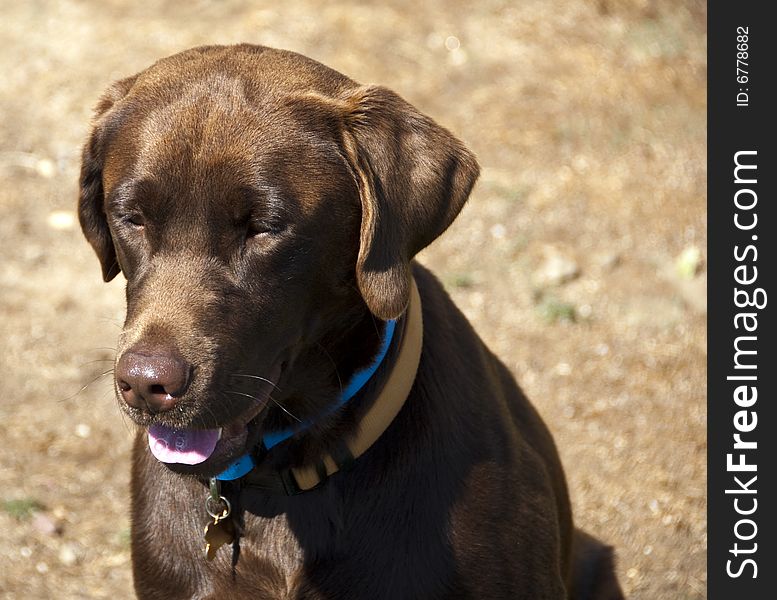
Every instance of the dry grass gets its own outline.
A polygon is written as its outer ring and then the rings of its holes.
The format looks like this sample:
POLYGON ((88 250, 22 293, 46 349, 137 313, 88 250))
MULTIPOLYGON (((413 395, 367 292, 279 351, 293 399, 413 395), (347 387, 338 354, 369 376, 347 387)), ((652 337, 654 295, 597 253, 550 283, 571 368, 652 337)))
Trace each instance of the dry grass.
POLYGON ((122 313, 122 283, 101 284, 97 263, 72 222, 80 145, 86 133, 91 107, 106 84, 170 53, 198 44, 248 41, 298 50, 362 81, 386 84, 457 133, 475 150, 485 169, 469 205, 452 229, 421 258, 438 273, 481 334, 513 370, 552 428, 566 466, 578 523, 617 546, 621 581, 632 598, 706 598, 705 273, 703 262, 677 268, 676 259, 687 248, 705 249, 706 40, 704 3, 639 0, 484 2, 239 2, 235 0, 139 3, 110 0, 42 0, 35 2, 4 2, 0 24, 0 177, 0 353, 4 373, 0 383, 0 531, 0 598, 131 598, 127 532, 128 426, 122 423, 105 376, 122 313))

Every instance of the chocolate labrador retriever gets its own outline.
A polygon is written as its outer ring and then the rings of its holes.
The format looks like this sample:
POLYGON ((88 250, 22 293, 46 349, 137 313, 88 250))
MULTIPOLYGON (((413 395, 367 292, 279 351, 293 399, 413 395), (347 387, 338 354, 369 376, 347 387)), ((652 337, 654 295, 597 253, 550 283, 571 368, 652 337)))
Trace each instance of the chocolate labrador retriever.
POLYGON ((452 135, 385 87, 365 86, 299 54, 250 45, 195 48, 160 61, 139 74, 115 83, 98 103, 93 131, 84 147, 78 213, 84 234, 98 255, 106 282, 122 271, 126 279, 127 315, 115 362, 115 388, 122 407, 139 427, 132 459, 132 555, 135 589, 140 598, 480 599, 621 598, 610 549, 573 527, 564 475, 551 436, 503 364, 486 347, 434 277, 412 258, 447 228, 463 206, 479 173, 475 157, 452 135))

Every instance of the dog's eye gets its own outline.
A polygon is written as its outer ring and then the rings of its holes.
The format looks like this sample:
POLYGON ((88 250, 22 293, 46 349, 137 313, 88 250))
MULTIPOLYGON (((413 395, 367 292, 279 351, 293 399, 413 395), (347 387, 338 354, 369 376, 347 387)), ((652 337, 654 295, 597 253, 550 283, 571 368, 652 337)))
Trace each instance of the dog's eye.
POLYGON ((247 221, 246 226, 246 238, 252 238, 263 235, 271 235, 280 233, 285 228, 282 224, 267 220, 254 220, 252 219, 247 221))
POLYGON ((145 220, 141 214, 137 213, 130 213, 122 216, 122 221, 128 225, 137 228, 141 228, 145 226, 145 220))

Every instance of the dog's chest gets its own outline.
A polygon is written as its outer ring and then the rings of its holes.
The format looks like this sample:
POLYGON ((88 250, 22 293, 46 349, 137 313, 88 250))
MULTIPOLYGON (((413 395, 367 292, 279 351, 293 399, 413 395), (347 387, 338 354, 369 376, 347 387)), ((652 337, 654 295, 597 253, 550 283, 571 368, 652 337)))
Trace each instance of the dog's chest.
POLYGON ((259 517, 247 514, 244 536, 240 539, 239 551, 233 580, 231 562, 235 557, 233 548, 226 546, 220 550, 216 559, 211 564, 211 581, 215 581, 217 589, 222 589, 230 598, 255 597, 284 599, 300 597, 300 587, 303 583, 304 552, 297 538, 291 529, 286 515, 280 514, 273 517, 259 517))

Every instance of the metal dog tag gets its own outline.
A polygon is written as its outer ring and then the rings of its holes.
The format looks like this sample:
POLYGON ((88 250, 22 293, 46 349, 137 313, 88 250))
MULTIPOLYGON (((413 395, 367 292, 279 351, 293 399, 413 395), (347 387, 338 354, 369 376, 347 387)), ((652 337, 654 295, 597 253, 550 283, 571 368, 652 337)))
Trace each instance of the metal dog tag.
POLYGON ((204 530, 206 546, 205 548, 207 561, 213 560, 218 549, 224 545, 234 542, 235 532, 234 524, 227 510, 220 515, 214 517, 214 521, 210 522, 205 526, 204 530))

